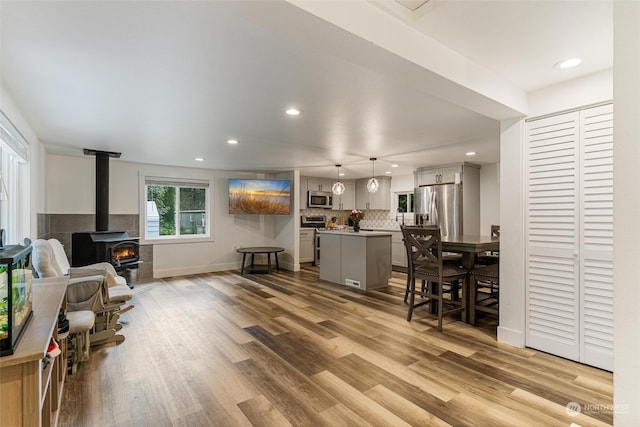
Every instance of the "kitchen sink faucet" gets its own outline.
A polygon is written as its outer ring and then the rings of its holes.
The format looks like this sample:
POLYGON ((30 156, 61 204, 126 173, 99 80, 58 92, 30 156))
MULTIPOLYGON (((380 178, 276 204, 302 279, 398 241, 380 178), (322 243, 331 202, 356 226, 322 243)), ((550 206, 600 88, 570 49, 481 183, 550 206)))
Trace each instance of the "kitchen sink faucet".
POLYGON ((404 214, 404 212, 400 207, 398 208, 397 209, 395 221, 398 222, 398 213, 401 213, 402 221, 402 225, 405 225, 404 214))

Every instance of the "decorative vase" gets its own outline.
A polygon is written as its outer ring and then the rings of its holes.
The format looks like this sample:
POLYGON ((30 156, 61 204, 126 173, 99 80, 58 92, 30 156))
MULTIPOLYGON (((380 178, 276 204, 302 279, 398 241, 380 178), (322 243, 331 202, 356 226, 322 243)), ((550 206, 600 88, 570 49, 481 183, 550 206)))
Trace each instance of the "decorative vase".
POLYGON ((358 232, 360 231, 360 227, 359 222, 355 222, 353 226, 353 230, 354 232, 358 232))

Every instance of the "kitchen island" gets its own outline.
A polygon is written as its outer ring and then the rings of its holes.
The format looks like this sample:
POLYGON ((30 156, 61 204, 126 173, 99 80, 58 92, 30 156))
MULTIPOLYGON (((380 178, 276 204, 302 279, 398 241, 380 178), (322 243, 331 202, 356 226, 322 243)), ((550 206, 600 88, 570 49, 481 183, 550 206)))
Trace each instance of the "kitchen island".
POLYGON ((364 290, 386 287, 391 276, 391 239, 392 233, 388 232, 368 231, 355 232, 351 231, 318 231, 321 243, 322 253, 322 260, 320 266, 320 279, 331 282, 364 290))

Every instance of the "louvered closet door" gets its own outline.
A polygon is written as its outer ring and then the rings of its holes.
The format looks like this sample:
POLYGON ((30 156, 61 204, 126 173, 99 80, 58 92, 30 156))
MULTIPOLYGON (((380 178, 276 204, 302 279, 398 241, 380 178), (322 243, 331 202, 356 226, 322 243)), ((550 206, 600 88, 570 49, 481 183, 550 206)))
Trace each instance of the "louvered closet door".
POLYGON ((527 346, 608 370, 613 369, 613 108, 610 104, 529 122, 527 126, 528 137, 527 258, 527 346))
POLYGON ((609 370, 613 370, 613 107, 611 104, 580 111, 581 169, 581 217, 580 222, 582 226, 580 238, 581 316, 581 350, 580 361, 595 366, 609 370))
POLYGON ((526 318, 527 322, 526 337, 527 346, 578 361, 580 351, 579 294, 579 271, 578 256, 579 186, 577 175, 579 157, 578 148, 578 131, 579 113, 575 112, 533 121, 527 123, 528 153, 527 242, 527 285, 526 318))

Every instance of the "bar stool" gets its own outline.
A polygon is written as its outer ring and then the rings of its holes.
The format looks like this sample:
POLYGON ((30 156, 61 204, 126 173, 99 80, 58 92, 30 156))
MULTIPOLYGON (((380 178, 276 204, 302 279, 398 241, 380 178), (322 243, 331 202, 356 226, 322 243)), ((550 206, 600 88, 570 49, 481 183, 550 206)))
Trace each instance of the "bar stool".
POLYGON ((470 315, 470 323, 475 326, 476 324, 476 312, 478 311, 493 314, 499 317, 499 263, 482 266, 478 266, 470 272, 470 315))
POLYGON ((449 285, 451 291, 454 287, 453 283, 461 280, 463 284, 468 271, 455 265, 444 265, 443 258, 441 234, 439 227, 411 227, 401 226, 403 234, 408 262, 408 284, 409 304, 407 316, 407 321, 411 320, 414 308, 429 303, 433 309, 435 305, 438 322, 438 331, 442 332, 442 324, 443 316, 463 312, 466 308, 466 289, 463 289, 463 296, 458 302, 453 296, 446 300, 446 304, 453 307, 445 310, 445 294, 444 289, 445 285, 449 285), (415 279, 421 279, 423 285, 416 291, 415 279), (420 296, 423 300, 415 304, 415 295, 420 296))

